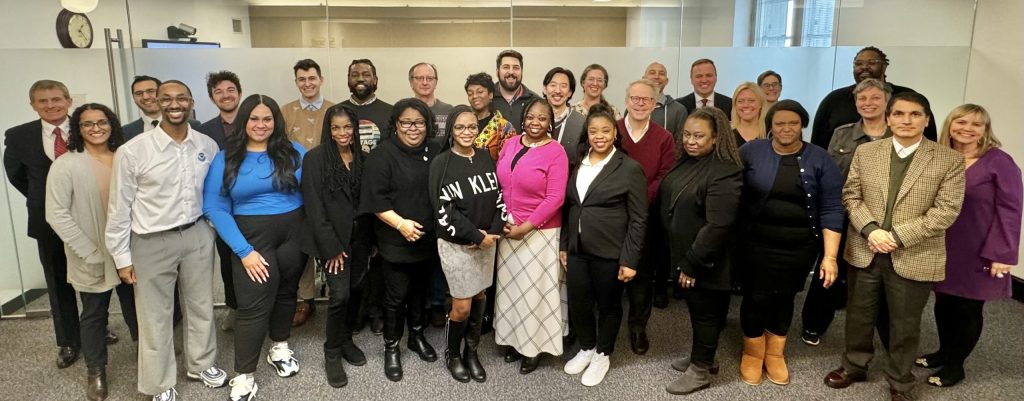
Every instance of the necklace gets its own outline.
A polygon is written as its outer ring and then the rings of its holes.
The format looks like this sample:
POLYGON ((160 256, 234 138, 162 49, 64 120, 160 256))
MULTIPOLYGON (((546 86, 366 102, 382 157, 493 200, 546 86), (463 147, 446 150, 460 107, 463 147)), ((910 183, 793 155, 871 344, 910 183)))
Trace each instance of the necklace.
POLYGON ((551 140, 550 136, 548 136, 536 142, 528 142, 526 136, 524 136, 522 141, 524 146, 531 148, 542 146, 546 144, 551 140))
POLYGON ((473 158, 475 155, 475 149, 471 148, 470 149, 470 153, 467 155, 460 153, 453 148, 452 149, 452 153, 456 154, 457 155, 468 159, 471 165, 473 162, 473 158))

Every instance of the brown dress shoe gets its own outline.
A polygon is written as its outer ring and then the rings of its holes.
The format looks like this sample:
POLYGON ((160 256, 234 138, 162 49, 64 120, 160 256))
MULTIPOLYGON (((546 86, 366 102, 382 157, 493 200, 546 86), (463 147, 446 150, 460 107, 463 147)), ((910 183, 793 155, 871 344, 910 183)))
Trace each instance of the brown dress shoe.
POLYGON ((87 377, 87 399, 90 401, 101 401, 106 399, 108 395, 108 390, 105 369, 101 367, 102 368, 88 368, 87 377))
POLYGON ((912 399, 908 392, 904 392, 895 390, 890 388, 891 401, 911 401, 912 399))
POLYGON ((294 327, 298 327, 306 323, 309 318, 314 314, 315 310, 315 306, 309 302, 303 301, 298 303, 293 320, 292 325, 294 327))
POLYGON ((855 373, 848 372, 845 368, 841 367, 827 374, 827 375, 824 379, 824 383, 829 387, 836 389, 842 389, 848 387, 853 383, 865 381, 867 380, 866 373, 863 372, 855 373))

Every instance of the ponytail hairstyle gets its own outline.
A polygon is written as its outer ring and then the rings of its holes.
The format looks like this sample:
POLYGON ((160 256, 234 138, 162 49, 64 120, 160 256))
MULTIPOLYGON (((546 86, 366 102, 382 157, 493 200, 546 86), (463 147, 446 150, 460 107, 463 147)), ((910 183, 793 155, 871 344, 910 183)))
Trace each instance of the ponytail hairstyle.
POLYGON ((597 119, 606 119, 612 126, 615 131, 614 134, 613 146, 619 151, 625 152, 621 146, 622 137, 617 131, 617 124, 612 107, 598 102, 589 108, 585 123, 579 136, 579 140, 576 149, 576 157, 571 161, 570 171, 575 171, 587 156, 591 148, 589 141, 589 128, 592 122, 597 119))

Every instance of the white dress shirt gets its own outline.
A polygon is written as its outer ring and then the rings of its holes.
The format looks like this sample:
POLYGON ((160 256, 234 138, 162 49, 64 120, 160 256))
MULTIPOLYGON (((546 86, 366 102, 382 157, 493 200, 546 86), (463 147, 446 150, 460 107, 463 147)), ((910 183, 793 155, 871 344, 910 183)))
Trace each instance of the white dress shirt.
POLYGON ((711 107, 715 107, 714 98, 714 92, 708 97, 703 97, 695 92, 694 91, 695 97, 695 108, 711 107), (707 100, 707 104, 708 105, 704 106, 702 100, 707 100))
POLYGON ((143 114, 142 118, 143 124, 143 128, 142 132, 146 132, 151 130, 155 128, 159 125, 162 120, 162 114, 156 118, 152 118, 144 114, 143 114), (156 122, 156 124, 153 123, 156 122))
MULTIPOLYGON (((40 120, 42 124, 42 139, 41 137, 44 152, 51 161, 55 159, 55 153, 54 144, 56 137, 54 131, 58 126, 55 126, 43 120, 40 120)), ((67 142, 69 135, 69 124, 70 118, 66 118, 59 126, 62 133, 62 138, 67 142)))
POLYGON ((121 146, 116 153, 111 181, 111 191, 106 232, 106 243, 117 267, 122 268, 132 265, 129 243, 131 234, 150 234, 196 222, 202 215, 204 181, 211 162, 219 149, 215 141, 191 128, 183 142, 178 145, 160 126, 121 146))
POLYGON ((914 144, 906 147, 902 146, 899 142, 894 139, 893 142, 894 149, 897 155, 900 159, 904 159, 914 153, 921 143, 923 136, 914 144))
POLYGON ((594 180, 599 174, 607 163, 609 162, 616 151, 613 146, 612 149, 605 158, 595 164, 591 164, 590 157, 590 150, 582 160, 577 173, 576 190, 581 203, 584 201, 588 190, 594 180))

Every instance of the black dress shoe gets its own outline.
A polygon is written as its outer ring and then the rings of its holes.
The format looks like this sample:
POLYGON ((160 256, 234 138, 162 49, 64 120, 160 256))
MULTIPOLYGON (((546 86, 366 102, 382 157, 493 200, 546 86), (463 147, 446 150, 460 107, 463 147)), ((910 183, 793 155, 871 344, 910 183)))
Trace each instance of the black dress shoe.
POLYGON ((87 399, 90 401, 101 401, 106 399, 108 395, 108 389, 105 371, 105 368, 88 368, 87 375, 87 399))
POLYGON ((644 355, 648 351, 650 346, 648 337, 645 330, 640 330, 636 331, 630 331, 630 340, 631 348, 634 353, 638 355, 644 355))
POLYGON ((60 347, 57 355, 56 364, 59 369, 63 369, 69 367, 75 363, 79 357, 79 351, 71 347, 60 347))
POLYGON ((841 367, 829 373, 824 379, 824 383, 829 387, 836 389, 842 389, 848 387, 852 384, 858 382, 867 381, 866 373, 862 372, 855 373, 848 372, 845 368, 841 367))
POLYGON ((540 354, 534 357, 527 357, 523 356, 520 363, 519 372, 521 374, 528 374, 536 370, 539 365, 540 359, 540 354))
POLYGON ((511 346, 506 346, 506 351, 504 357, 504 361, 507 363, 511 363, 520 360, 523 356, 511 346))
POLYGON ((371 323, 371 332, 375 335, 382 335, 384 328, 384 322, 382 317, 378 316, 379 317, 373 317, 371 323))
POLYGON ((118 336, 112 332, 108 331, 105 338, 105 341, 107 345, 111 345, 116 344, 119 340, 118 336))

